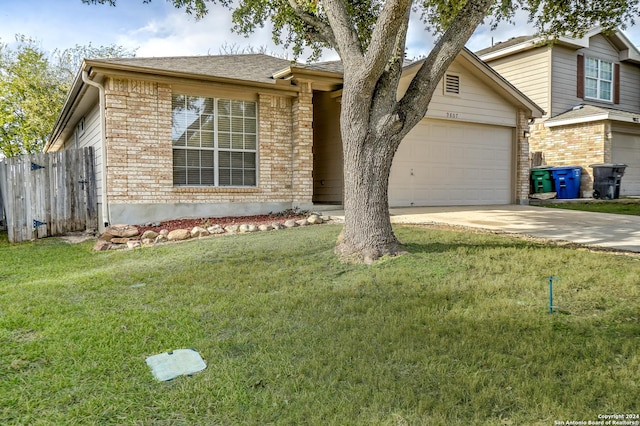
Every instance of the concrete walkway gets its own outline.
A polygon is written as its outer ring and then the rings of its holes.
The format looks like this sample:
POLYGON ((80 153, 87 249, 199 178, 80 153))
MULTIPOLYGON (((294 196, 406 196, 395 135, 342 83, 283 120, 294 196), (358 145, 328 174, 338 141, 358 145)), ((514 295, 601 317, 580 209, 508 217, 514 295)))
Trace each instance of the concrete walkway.
MULTIPOLYGON (((529 206, 511 205, 494 206, 421 207, 391 209, 392 223, 413 224, 436 224, 460 226, 524 235, 547 239, 568 241, 586 245, 635 252, 640 252, 640 216, 618 215, 529 206)), ((344 211, 327 211, 322 213, 334 216, 344 216, 344 211)))

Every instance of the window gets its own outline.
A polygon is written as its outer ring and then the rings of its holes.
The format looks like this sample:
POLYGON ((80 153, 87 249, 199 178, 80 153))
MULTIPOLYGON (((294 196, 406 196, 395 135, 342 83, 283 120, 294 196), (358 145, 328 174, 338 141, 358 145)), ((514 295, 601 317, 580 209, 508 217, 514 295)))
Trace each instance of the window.
POLYGON ((257 182, 257 118, 255 102, 180 95, 173 95, 172 102, 173 181, 175 186, 185 186, 254 187, 257 182))
POLYGON ((585 97, 595 99, 613 102, 613 78, 614 80, 613 63, 593 58, 586 57, 585 60, 585 80, 584 93, 585 97))
POLYGON ((452 95, 460 95, 460 78, 458 75, 450 74, 446 74, 444 83, 445 90, 445 94, 452 95))

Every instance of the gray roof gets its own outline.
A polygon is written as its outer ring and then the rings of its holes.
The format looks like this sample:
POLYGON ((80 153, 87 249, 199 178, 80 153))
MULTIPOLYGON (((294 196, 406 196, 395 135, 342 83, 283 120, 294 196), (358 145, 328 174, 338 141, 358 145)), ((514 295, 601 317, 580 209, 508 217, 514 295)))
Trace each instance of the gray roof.
POLYGON ((338 61, 331 61, 321 62, 309 64, 297 64, 298 67, 310 70, 331 72, 336 73, 342 74, 344 71, 343 65, 341 61, 337 60, 338 61))
POLYGON ((528 41, 533 40, 537 37, 529 34, 528 36, 524 36, 514 37, 506 41, 502 42, 495 43, 493 46, 476 51, 475 54, 478 56, 480 56, 496 51, 515 45, 528 41))
POLYGON ((220 55, 177 57, 126 58, 90 60, 92 64, 101 63, 108 65, 120 65, 130 67, 143 68, 156 71, 168 71, 198 75, 220 77, 266 83, 274 83, 273 74, 292 65, 299 65, 292 61, 261 54, 241 54, 237 55, 220 55))
POLYGON ((622 119, 626 121, 636 121, 640 116, 640 114, 634 113, 613 108, 602 107, 598 106, 581 104, 569 110, 559 114, 545 121, 545 123, 550 124, 567 120, 576 120, 583 119, 587 120, 591 117, 595 118, 606 114, 608 118, 612 118, 612 113, 618 119, 622 119))

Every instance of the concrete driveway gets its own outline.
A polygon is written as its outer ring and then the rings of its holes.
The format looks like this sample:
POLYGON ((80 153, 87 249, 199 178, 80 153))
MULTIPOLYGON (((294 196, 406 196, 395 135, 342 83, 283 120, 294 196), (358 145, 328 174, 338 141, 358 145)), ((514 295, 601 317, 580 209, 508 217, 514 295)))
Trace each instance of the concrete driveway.
MULTIPOLYGON (((426 207, 396 208, 391 209, 392 223, 413 224, 436 224, 460 226, 524 235, 547 239, 568 241, 586 245, 635 252, 640 252, 640 216, 618 215, 529 206, 511 205, 492 206, 426 207)), ((324 212, 333 216, 343 216, 343 212, 324 212)))

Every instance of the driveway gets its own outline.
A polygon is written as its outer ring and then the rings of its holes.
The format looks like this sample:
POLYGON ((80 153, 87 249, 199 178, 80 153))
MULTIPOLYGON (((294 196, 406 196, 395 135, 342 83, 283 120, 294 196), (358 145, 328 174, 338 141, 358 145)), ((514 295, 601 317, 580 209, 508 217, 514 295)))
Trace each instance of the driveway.
MULTIPOLYGON (((635 252, 640 252, 640 216, 618 215, 529 206, 511 205, 494 206, 421 207, 401 208, 391 208, 392 223, 411 224, 435 224, 461 226, 530 236, 554 240, 575 242, 586 245, 635 252)), ((344 216, 343 211, 322 212, 334 216, 344 216)))

